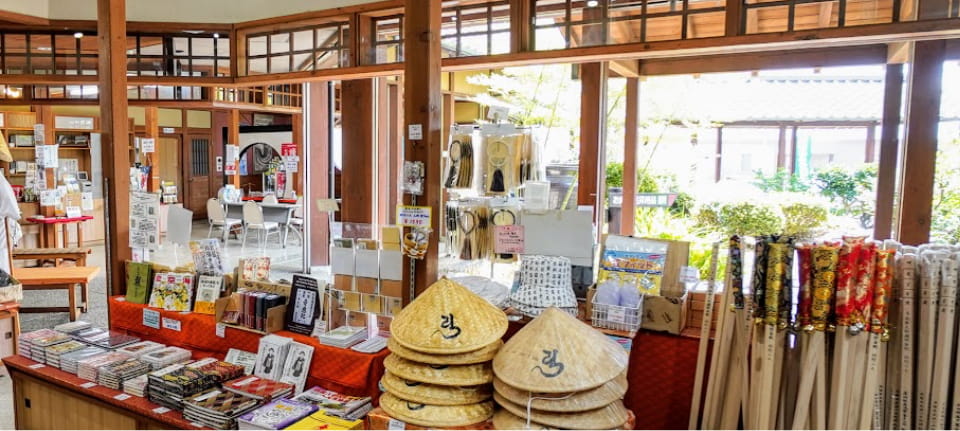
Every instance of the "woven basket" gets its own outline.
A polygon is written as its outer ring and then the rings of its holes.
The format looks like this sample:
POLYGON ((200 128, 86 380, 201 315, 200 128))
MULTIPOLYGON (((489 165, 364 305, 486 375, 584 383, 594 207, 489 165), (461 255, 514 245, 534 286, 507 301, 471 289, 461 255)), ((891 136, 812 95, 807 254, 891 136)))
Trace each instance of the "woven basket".
POLYGON ((21 301, 23 297, 22 288, 22 284, 17 280, 11 277, 13 284, 4 287, 0 287, 0 303, 9 302, 17 302, 21 301))

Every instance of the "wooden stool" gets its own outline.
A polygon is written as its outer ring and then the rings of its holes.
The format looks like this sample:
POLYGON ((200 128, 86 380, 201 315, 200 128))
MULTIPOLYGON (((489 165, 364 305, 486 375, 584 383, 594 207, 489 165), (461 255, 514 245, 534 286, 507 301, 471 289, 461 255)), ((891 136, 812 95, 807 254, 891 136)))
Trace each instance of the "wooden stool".
POLYGON ((13 249, 12 259, 17 260, 38 260, 42 261, 52 259, 57 267, 60 267, 60 259, 67 259, 74 260, 78 267, 86 266, 86 257, 91 251, 90 249, 77 247, 75 248, 17 248, 13 249))
POLYGON ((78 316, 76 300, 73 288, 79 284, 81 291, 81 312, 86 312, 88 307, 89 283, 99 272, 99 267, 63 267, 61 268, 13 268, 13 277, 20 281, 25 291, 32 290, 64 290, 68 291, 69 307, 25 307, 21 305, 20 312, 27 313, 69 312, 71 321, 75 321, 78 316))

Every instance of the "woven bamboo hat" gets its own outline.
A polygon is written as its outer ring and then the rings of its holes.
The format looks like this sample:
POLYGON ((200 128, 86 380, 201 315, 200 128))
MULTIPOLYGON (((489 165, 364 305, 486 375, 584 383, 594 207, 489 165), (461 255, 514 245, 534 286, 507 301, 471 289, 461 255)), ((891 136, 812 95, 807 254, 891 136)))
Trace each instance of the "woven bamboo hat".
POLYGON ((550 308, 516 333, 499 351, 493 361, 493 368, 497 377, 508 385, 521 390, 548 393, 563 393, 578 392, 598 387, 614 379, 626 369, 628 357, 627 353, 621 346, 590 326, 555 308, 550 308))
POLYGON ((391 337, 387 340, 387 346, 390 351, 400 357, 412 361, 426 364, 445 365, 459 365, 474 364, 491 361, 503 344, 503 340, 497 340, 490 344, 477 350, 463 353, 446 355, 421 353, 404 347, 391 337))
POLYGON ((580 392, 564 394, 546 394, 519 390, 508 385, 495 377, 493 385, 496 391, 507 400, 520 405, 526 406, 529 400, 533 409, 552 412, 574 412, 591 410, 600 408, 621 399, 627 391, 627 383, 626 370, 614 379, 596 388, 580 392))
POLYGON ((391 373, 400 378, 413 381, 448 386, 471 386, 489 383, 493 380, 493 373, 489 362, 480 364, 466 365, 434 365, 422 364, 400 358, 394 354, 390 354, 384 361, 385 368, 391 373))
POLYGON ((419 403, 438 405, 459 405, 479 403, 490 399, 492 395, 489 385, 469 386, 444 386, 418 382, 402 379, 387 371, 381 381, 387 391, 400 398, 419 403))
POLYGON ((452 427, 473 425, 485 421, 492 416, 494 409, 493 402, 489 401, 474 404, 447 406, 439 406, 419 403, 401 399, 388 392, 380 396, 380 405, 389 416, 409 423, 426 427, 452 427))
POLYGON ((508 323, 505 313, 499 309, 461 285, 446 279, 440 279, 402 310, 393 320, 390 327, 391 337, 399 344, 409 349, 424 353, 437 354, 454 354, 475 351, 485 347, 500 339, 506 331, 508 323))
POLYGON ((531 421, 528 426, 526 419, 520 417, 504 409, 499 409, 494 415, 492 419, 494 429, 501 430, 552 430, 559 429, 550 427, 531 421))
MULTIPOLYGON (((628 419, 628 413, 620 400, 601 408, 589 411, 564 413, 554 412, 546 412, 531 409, 529 417, 532 421, 542 425, 567 429, 611 429, 621 427, 628 419)), ((511 402, 495 393, 494 398, 498 405, 525 420, 527 416, 526 407, 511 402)))

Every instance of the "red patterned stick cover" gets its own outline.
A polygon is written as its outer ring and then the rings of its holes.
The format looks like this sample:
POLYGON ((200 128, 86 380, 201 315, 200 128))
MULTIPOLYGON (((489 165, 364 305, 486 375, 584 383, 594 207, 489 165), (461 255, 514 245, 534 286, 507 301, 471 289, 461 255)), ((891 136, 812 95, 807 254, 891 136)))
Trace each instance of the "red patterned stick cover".
POLYGON ((802 244, 797 247, 797 252, 799 264, 799 287, 798 322, 801 328, 808 331, 813 329, 812 320, 813 294, 812 277, 812 252, 813 246, 808 244, 802 244))
POLYGON ((857 264, 862 243, 854 240, 852 241, 844 237, 844 243, 840 250, 837 268, 837 280, 835 298, 835 312, 837 325, 847 326, 851 326, 851 316, 853 312, 853 300, 856 282, 857 270, 857 264))
POLYGON ((883 333, 886 328, 888 315, 888 302, 891 295, 894 271, 894 267, 891 263, 891 258, 895 255, 895 251, 891 249, 877 249, 876 256, 875 277, 874 279, 875 287, 874 291, 870 325, 870 331, 877 333, 883 333))
POLYGON ((851 325, 861 329, 868 329, 872 303, 874 294, 874 277, 877 247, 875 243, 867 243, 862 245, 859 251, 859 255, 857 267, 857 275, 852 304, 851 316, 850 317, 851 325))

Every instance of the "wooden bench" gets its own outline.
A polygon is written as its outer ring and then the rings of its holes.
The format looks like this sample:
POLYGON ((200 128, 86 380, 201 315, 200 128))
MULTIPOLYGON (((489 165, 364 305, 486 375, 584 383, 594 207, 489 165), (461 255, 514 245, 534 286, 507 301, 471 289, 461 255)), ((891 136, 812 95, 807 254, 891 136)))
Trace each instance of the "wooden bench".
POLYGON ((89 248, 81 248, 76 247, 72 248, 13 248, 12 260, 52 260, 58 268, 60 264, 60 260, 65 259, 74 260, 77 266, 86 266, 86 256, 92 252, 89 248))
POLYGON ((74 290, 74 286, 80 286, 82 303, 80 307, 81 312, 87 312, 89 293, 89 283, 99 272, 99 267, 89 267, 80 266, 76 267, 48 268, 13 268, 13 277, 20 281, 25 291, 34 290, 64 290, 68 291, 69 307, 26 307, 21 304, 20 313, 29 313, 69 312, 71 321, 75 321, 79 315, 74 290))

